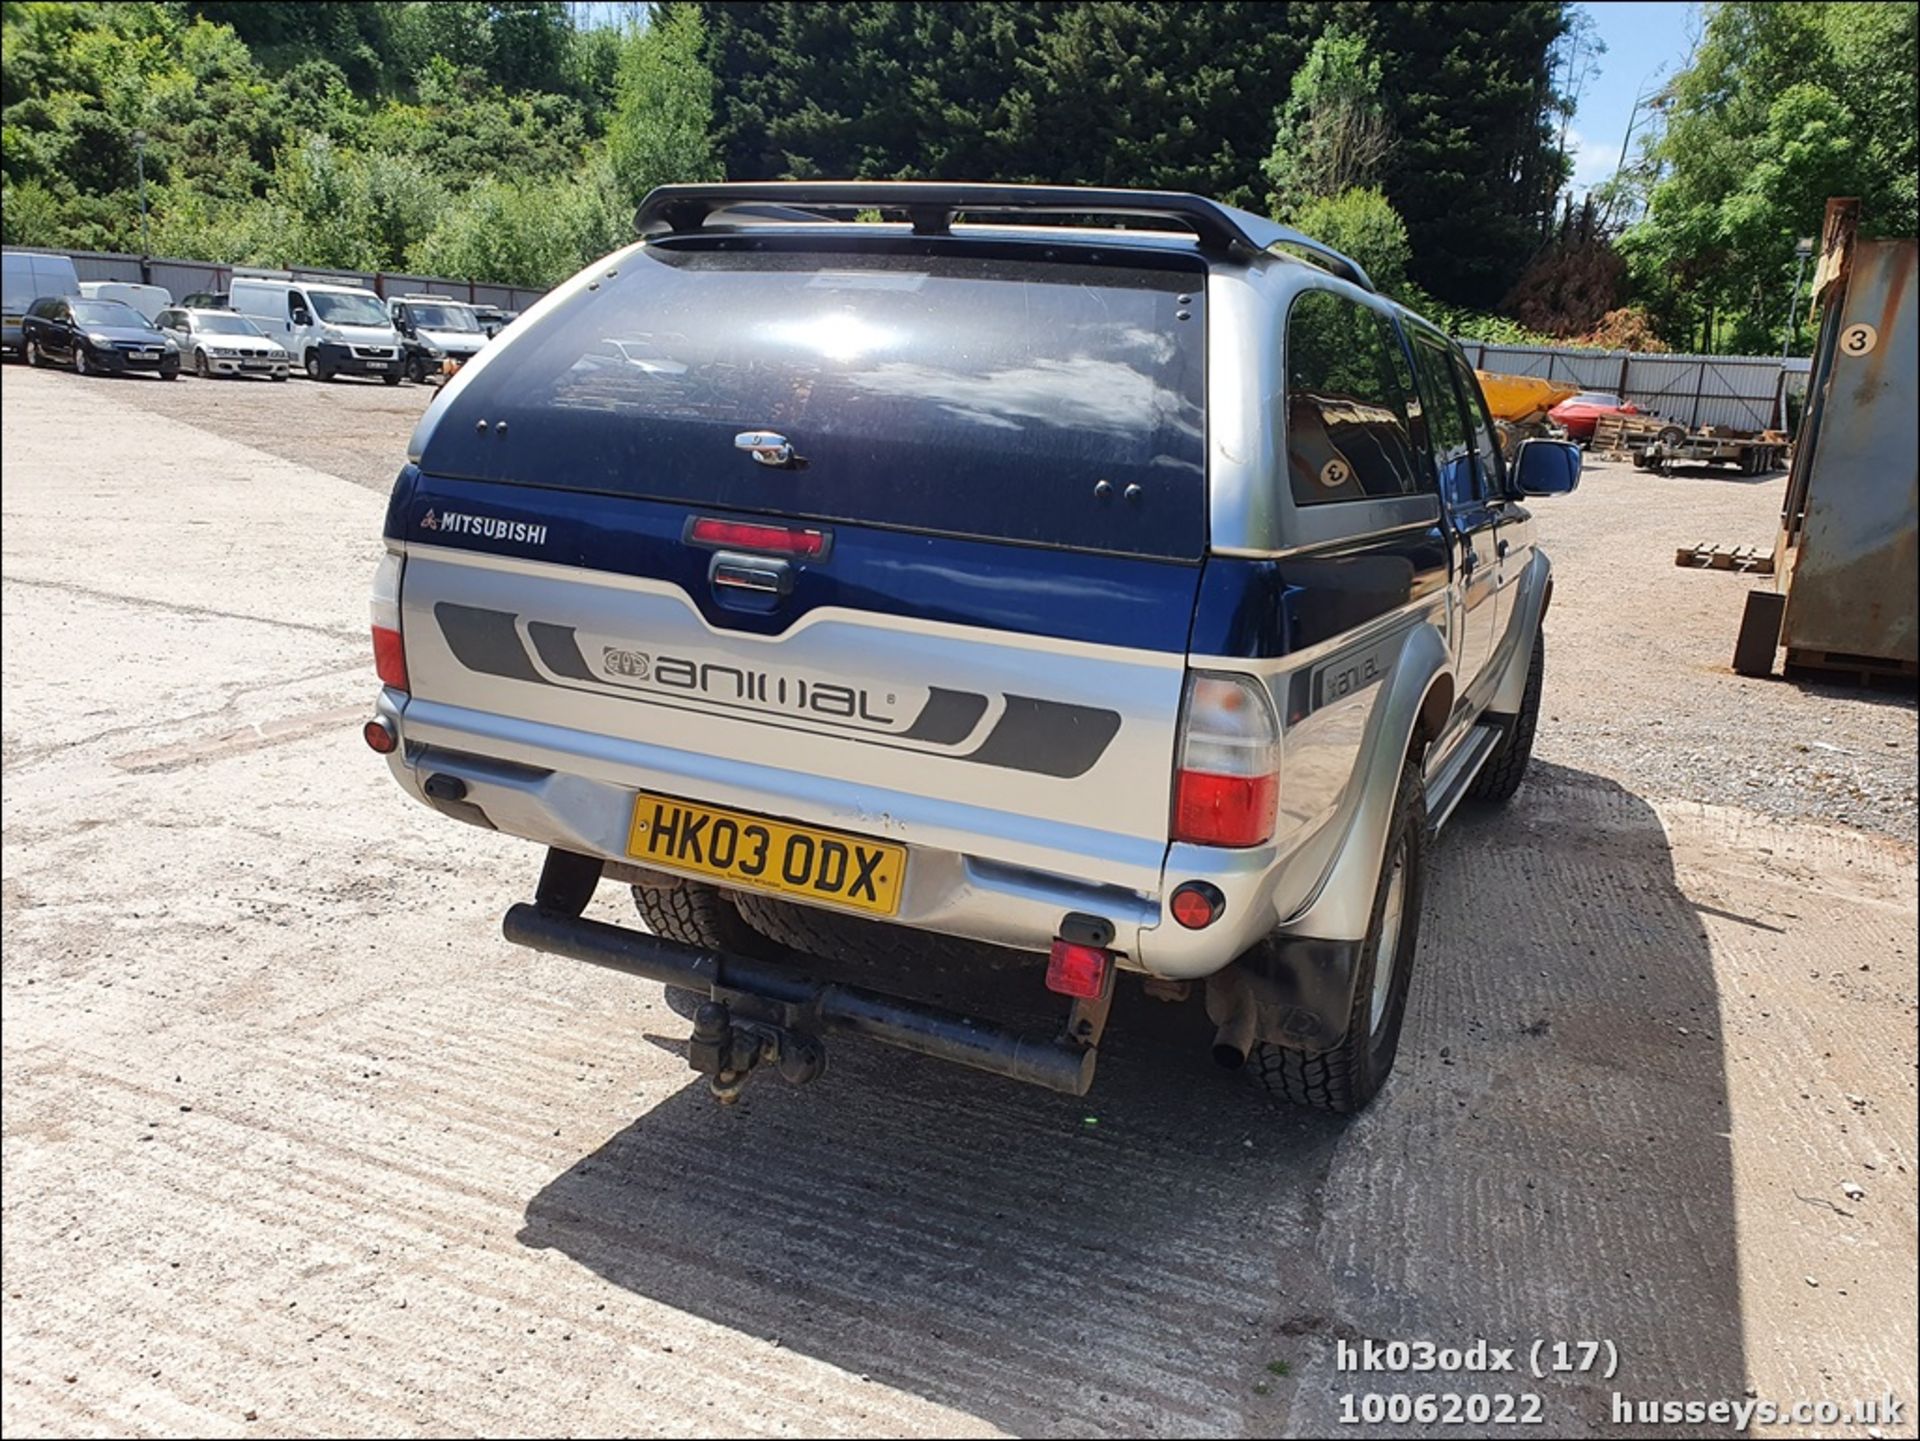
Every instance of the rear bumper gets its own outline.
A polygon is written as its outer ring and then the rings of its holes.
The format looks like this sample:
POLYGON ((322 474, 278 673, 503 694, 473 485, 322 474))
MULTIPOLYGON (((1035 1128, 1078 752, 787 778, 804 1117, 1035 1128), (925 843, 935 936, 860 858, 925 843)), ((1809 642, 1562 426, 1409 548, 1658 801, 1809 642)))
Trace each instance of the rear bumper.
POLYGON ((574 853, 634 864, 626 849, 636 792, 645 790, 907 843, 912 858, 896 924, 1044 953, 1073 911, 1111 921, 1122 966, 1172 978, 1201 977, 1216 971, 1274 929, 1279 919, 1273 900, 1282 857, 1274 847, 1219 852, 872 788, 851 797, 847 786, 792 772, 525 722, 382 691, 376 708, 402 739, 387 761, 398 783, 413 797, 449 816, 574 853), (1163 913, 1163 899, 1173 886, 1192 879, 1218 886, 1228 902, 1222 918, 1203 932, 1184 930, 1163 913), (460 781, 461 800, 435 800, 425 788, 434 775, 460 781))

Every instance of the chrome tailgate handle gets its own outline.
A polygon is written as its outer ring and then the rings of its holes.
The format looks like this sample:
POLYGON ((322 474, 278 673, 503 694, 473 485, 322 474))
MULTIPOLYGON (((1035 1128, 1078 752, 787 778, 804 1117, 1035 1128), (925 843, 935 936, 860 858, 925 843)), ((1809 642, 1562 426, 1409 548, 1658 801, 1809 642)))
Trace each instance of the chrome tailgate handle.
POLYGON ((785 436, 769 431, 748 431, 736 434, 734 444, 737 449, 748 452, 760 464, 778 467, 790 466, 794 459, 792 447, 785 436))
POLYGON ((730 552, 719 552, 714 555, 709 567, 709 580, 717 595, 777 597, 786 595, 792 587, 793 571, 787 561, 775 558, 730 552))

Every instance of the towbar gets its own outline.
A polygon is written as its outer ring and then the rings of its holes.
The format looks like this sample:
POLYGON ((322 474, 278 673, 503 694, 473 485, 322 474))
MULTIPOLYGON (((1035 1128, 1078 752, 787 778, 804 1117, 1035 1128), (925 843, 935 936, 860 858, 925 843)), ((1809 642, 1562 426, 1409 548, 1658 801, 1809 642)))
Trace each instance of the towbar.
POLYGON ((854 1032, 895 1047, 1076 1096, 1083 1096, 1092 1084, 1098 1046, 1072 1039, 1070 1033, 1050 1039, 1020 1034, 991 1022, 858 987, 814 981, 774 965, 708 950, 565 913, 567 909, 521 903, 508 908, 501 928, 508 942, 705 994, 718 1002, 757 1001, 780 1012, 789 1025, 796 1017, 824 1029, 854 1032))

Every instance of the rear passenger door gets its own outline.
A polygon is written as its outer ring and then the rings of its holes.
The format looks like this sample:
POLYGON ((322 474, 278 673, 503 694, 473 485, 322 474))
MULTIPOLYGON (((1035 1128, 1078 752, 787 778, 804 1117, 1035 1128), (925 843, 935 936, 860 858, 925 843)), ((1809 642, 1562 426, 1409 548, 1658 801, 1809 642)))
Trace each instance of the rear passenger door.
POLYGON ((1412 333, 1424 413, 1439 472, 1442 503, 1453 538, 1455 600, 1453 636, 1460 698, 1464 700, 1482 680, 1493 651, 1498 597, 1497 474, 1489 468, 1498 458, 1490 427, 1475 420, 1481 415, 1476 384, 1471 402, 1461 391, 1452 348, 1444 339, 1421 330, 1412 333))
POLYGON ((1457 348, 1450 351, 1455 377, 1466 400, 1476 439, 1475 446, 1489 507, 1495 520, 1495 587, 1497 594, 1497 613, 1491 635, 1490 650, 1497 657, 1516 610, 1517 588, 1532 554, 1534 525, 1532 515, 1508 484, 1505 457, 1498 445, 1497 433, 1475 373, 1457 348))

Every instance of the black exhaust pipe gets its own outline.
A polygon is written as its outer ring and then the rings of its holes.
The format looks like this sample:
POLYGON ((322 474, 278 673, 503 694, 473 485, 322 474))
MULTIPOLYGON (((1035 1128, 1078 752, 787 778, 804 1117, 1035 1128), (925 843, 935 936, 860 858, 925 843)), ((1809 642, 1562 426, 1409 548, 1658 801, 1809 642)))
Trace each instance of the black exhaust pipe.
POLYGON ((854 1032, 892 1046, 1076 1096, 1084 1096, 1092 1083, 1098 1049, 1066 1039, 1023 1036, 995 1023, 857 987, 813 981, 774 965, 707 950, 524 903, 511 906, 504 918, 502 930, 508 942, 709 995, 718 987, 778 1005, 801 1008, 822 1027, 854 1032))

